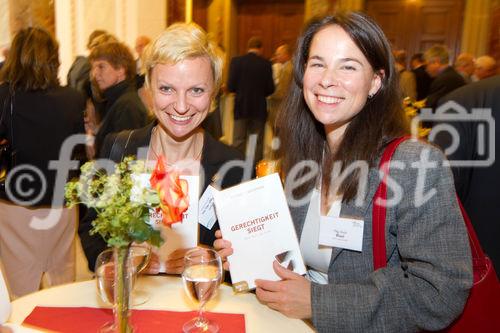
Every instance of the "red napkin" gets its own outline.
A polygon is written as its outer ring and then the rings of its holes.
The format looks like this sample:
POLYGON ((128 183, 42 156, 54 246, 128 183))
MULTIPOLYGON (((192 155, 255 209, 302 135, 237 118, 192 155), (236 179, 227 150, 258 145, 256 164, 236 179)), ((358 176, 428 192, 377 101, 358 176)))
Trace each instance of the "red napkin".
MULTIPOLYGON (((24 325, 31 326, 61 333, 80 333, 98 332, 99 328, 107 322, 112 321, 112 310, 108 309, 85 307, 41 307, 37 306, 23 322, 24 325)), ((132 310, 131 321, 136 333, 145 332, 149 333, 162 332, 182 332, 182 327, 184 323, 197 315, 197 312, 183 312, 151 310, 132 310)), ((216 321, 220 328, 220 333, 245 333, 245 320, 243 314, 233 314, 206 312, 207 318, 216 321)))

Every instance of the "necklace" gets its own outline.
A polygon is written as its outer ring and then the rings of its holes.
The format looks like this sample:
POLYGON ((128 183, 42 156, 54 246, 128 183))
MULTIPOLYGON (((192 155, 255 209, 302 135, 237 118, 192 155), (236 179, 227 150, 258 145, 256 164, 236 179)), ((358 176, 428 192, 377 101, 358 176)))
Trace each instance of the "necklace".
MULTIPOLYGON (((164 153, 165 151, 163 144, 159 135, 156 135, 157 131, 157 127, 155 126, 152 131, 151 139, 149 143, 147 156, 147 160, 149 160, 149 154, 150 150, 154 155, 154 158, 157 160, 160 156, 154 148, 153 141, 153 137, 159 136, 157 137, 160 142, 161 149, 164 153)), ((194 161, 200 161, 203 150, 203 137, 199 140, 197 140, 195 136, 194 140, 196 145, 197 143, 196 141, 200 141, 199 148, 199 152, 195 155, 197 156, 191 159, 194 161)), ((190 160, 189 158, 185 158, 172 163, 166 162, 167 166, 174 166, 177 162, 185 160, 190 160)), ((198 147, 194 147, 194 151, 198 151, 198 147)))

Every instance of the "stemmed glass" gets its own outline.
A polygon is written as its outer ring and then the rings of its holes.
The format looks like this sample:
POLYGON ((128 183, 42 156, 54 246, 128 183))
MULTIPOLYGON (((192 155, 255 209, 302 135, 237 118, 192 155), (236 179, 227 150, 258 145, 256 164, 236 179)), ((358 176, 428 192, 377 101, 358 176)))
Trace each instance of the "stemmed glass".
POLYGON ((148 243, 134 244, 130 248, 130 256, 134 270, 133 280, 132 303, 134 305, 141 305, 147 302, 149 298, 146 291, 139 289, 136 290, 134 287, 139 274, 146 268, 149 262, 151 255, 151 247, 148 243))
MULTIPOLYGON (((115 278, 114 269, 115 265, 114 258, 114 253, 112 249, 107 249, 99 254, 96 261, 95 272, 97 287, 98 292, 102 300, 107 304, 114 305, 114 276, 115 278)), ((116 325, 114 321, 104 323, 99 332, 115 332, 116 328, 116 325)), ((113 307, 113 311, 115 311, 114 306, 113 307)))
POLYGON ((183 327, 183 332, 187 333, 202 332, 214 333, 219 331, 219 325, 203 316, 204 307, 208 301, 214 297, 220 284, 222 276, 222 262, 220 257, 217 252, 211 249, 203 248, 194 248, 186 253, 184 259, 185 267, 182 276, 185 291, 193 301, 197 302, 199 307, 198 316, 185 323, 183 327))

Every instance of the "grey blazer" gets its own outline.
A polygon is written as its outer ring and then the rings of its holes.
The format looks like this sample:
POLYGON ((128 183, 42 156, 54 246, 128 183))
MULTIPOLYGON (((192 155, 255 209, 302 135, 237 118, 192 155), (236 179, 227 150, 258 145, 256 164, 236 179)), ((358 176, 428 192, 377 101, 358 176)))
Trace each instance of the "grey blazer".
MULTIPOLYGON (((378 166, 369 170, 366 195, 361 206, 356 206, 354 202, 342 203, 341 216, 356 217, 364 220, 363 248, 362 253, 333 247, 328 273, 329 284, 323 285, 311 283, 312 321, 318 332, 417 332, 423 330, 437 330, 446 327, 461 313, 472 284, 472 267, 470 251, 466 229, 456 200, 453 179, 450 169, 442 166, 444 157, 440 150, 423 142, 406 141, 400 145, 391 161, 402 161, 404 168, 397 169, 391 166, 390 176, 403 190, 401 201, 396 205, 387 209, 385 234, 388 260, 386 268, 373 271, 372 232, 372 215, 373 196, 380 182, 378 166), (427 151, 429 160, 440 166, 425 169, 425 177, 418 178, 419 172, 415 165, 427 151), (422 204, 415 199, 422 190, 425 195, 433 196, 422 204)), ((309 203, 291 209, 298 236, 301 234, 309 203)), ((388 182, 388 200, 394 195, 393 186, 388 182)), ((420 176, 424 175, 421 168, 420 176)))

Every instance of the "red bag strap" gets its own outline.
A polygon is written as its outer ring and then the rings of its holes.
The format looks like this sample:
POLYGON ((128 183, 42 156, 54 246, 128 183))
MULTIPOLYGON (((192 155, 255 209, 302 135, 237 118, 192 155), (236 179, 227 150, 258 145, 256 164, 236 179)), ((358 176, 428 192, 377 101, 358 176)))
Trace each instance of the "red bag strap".
MULTIPOLYGON (((385 267, 387 259, 385 235, 386 211, 385 201, 387 198, 387 178, 389 171, 390 160, 399 145, 411 137, 406 136, 395 139, 388 144, 383 153, 379 166, 379 170, 383 172, 383 178, 374 196, 372 215, 373 259, 374 270, 385 267)), ((457 195, 457 199, 467 230, 473 259, 483 259, 485 255, 482 249, 469 217, 464 208, 460 200, 457 195)))
POLYGON ((404 136, 393 140, 387 145, 382 155, 379 165, 379 170, 383 172, 383 178, 374 196, 373 202, 372 219, 372 232, 373 260, 374 270, 385 267, 387 258, 385 236, 386 210, 385 200, 387 199, 387 178, 389 171, 389 167, 390 161, 399 144, 400 144, 410 138, 409 136, 404 136))
POLYGON ((471 250, 472 260, 478 259, 482 259, 486 256, 480 244, 479 240, 468 215, 461 201, 457 194, 457 200, 467 229, 471 250))

